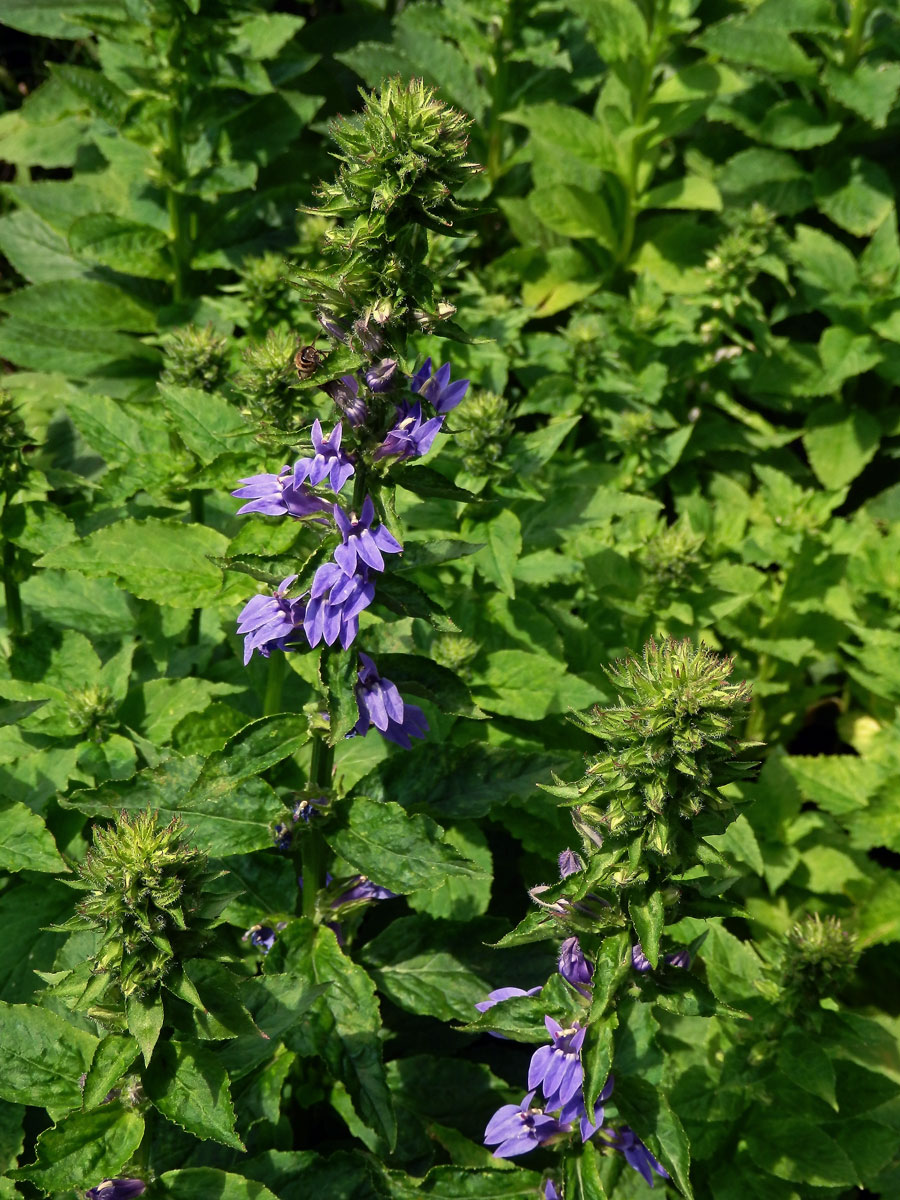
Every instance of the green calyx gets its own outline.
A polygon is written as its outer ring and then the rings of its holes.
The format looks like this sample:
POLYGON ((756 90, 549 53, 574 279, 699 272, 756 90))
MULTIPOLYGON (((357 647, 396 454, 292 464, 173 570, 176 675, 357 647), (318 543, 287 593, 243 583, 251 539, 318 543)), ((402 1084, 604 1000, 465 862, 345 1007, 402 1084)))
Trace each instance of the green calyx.
POLYGON ((144 995, 156 989, 173 966, 196 955, 209 940, 221 910, 223 897, 209 892, 209 884, 222 874, 208 870, 206 855, 184 842, 184 825, 177 817, 162 827, 155 812, 145 811, 130 815, 123 811, 113 828, 95 828, 94 845, 81 866, 79 888, 87 893, 77 907, 76 923, 102 931, 102 939, 91 963, 94 974, 108 976, 126 998, 133 994, 144 995))
POLYGON ((304 210, 337 219, 325 238, 326 270, 301 274, 296 281, 305 295, 339 318, 355 316, 367 325, 371 317, 382 328, 389 320, 402 329, 427 328, 453 315, 455 309, 435 295, 435 281, 424 265, 428 247, 427 233, 455 233, 458 220, 472 212, 455 194, 481 167, 466 160, 470 120, 438 99, 434 90, 415 78, 407 84, 396 78, 367 96, 362 112, 332 125, 340 168, 335 181, 320 187, 320 208, 304 210))
MULTIPOLYGON (((618 693, 619 705, 574 716, 572 721, 604 743, 603 751, 589 759, 586 774, 578 783, 547 789, 579 804, 579 820, 593 827, 605 847, 628 842, 633 864, 643 848, 668 859, 677 854, 691 823, 703 813, 724 813, 733 807, 719 789, 744 774, 750 765, 734 759, 748 745, 737 738, 734 731, 751 693, 746 683, 729 683, 732 661, 687 641, 668 639, 661 643, 647 642, 641 658, 631 657, 617 663, 608 673, 618 693)), ((718 831, 713 828, 703 828, 702 835, 718 831)))
POLYGON ((216 334, 211 325, 201 328, 190 325, 174 331, 166 337, 164 344, 164 369, 160 377, 163 383, 213 392, 225 382, 228 374, 228 341, 226 337, 216 334))

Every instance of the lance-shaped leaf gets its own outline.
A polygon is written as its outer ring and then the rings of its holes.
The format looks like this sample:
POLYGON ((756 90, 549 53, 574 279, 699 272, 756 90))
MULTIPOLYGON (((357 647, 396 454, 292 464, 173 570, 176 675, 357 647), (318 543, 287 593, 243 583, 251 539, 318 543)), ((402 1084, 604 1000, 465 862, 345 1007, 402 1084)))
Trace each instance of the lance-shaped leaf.
MULTIPOLYGON (((10 800, 0 800, 0 869, 11 871, 29 870, 54 873, 66 872, 68 868, 58 852, 52 835, 45 825, 43 819, 20 801, 10 800)), ((36 707, 28 704, 20 707, 36 707)))
POLYGON ((185 1042, 168 1042, 160 1045, 144 1078, 144 1086, 148 1097, 162 1114, 198 1138, 215 1140, 235 1149, 243 1150, 244 1146, 234 1131, 235 1116, 225 1070, 213 1052, 199 1045, 185 1042))
POLYGON ((108 1035, 101 1040, 97 1046, 85 1082, 83 1094, 84 1109, 91 1109, 99 1106, 107 1095, 132 1064, 139 1053, 139 1047, 134 1038, 115 1035, 108 1035))
POLYGON ((201 1197, 213 1197, 217 1200, 276 1200, 275 1196, 264 1184, 240 1175, 209 1167, 200 1167, 168 1171, 162 1174, 158 1181, 167 1200, 197 1200, 201 1197))
POLYGON ((446 713, 477 719, 487 719, 487 715, 474 702, 468 688, 454 672, 423 655, 401 654, 379 654, 378 665, 381 675, 393 681, 404 696, 408 693, 427 700, 446 713))
POLYGON ((693 1196, 689 1175, 690 1159, 690 1146, 680 1120, 670 1106, 667 1098, 657 1085, 637 1076, 618 1077, 618 1070, 615 1088, 615 1100, 618 1110, 635 1132, 671 1174, 684 1196, 691 1200, 693 1196))

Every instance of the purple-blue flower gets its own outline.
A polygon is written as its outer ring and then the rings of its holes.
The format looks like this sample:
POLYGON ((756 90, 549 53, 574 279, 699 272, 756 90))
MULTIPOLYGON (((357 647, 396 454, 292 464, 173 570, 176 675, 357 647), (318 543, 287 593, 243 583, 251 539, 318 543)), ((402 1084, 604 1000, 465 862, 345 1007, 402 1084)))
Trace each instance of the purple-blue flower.
POLYGON ((364 737, 373 724, 385 738, 406 749, 411 749, 410 737, 424 738, 429 727, 422 711, 418 706, 405 703, 393 682, 380 676, 374 662, 361 651, 359 657, 362 665, 358 673, 356 694, 360 718, 351 733, 364 737))
POLYGON ((334 551, 334 559, 348 577, 356 571, 358 560, 380 573, 385 568, 383 553, 401 553, 403 548, 384 525, 371 526, 375 515, 374 503, 368 495, 363 504, 359 519, 352 513, 348 516, 338 504, 334 505, 334 516, 344 542, 334 551))
POLYGON ((577 937, 573 936, 564 940, 561 946, 558 965, 559 974, 585 998, 589 998, 594 967, 585 957, 582 951, 577 937))
POLYGON ((384 358, 365 372, 366 383, 372 392, 377 393, 385 392, 391 389, 393 385, 398 366, 397 360, 390 358, 384 358))
MULTIPOLYGON (((692 958, 687 947, 682 947, 681 949, 671 954, 664 956, 663 961, 667 964, 682 969, 690 969, 692 958)), ((645 955, 640 944, 636 943, 632 948, 632 967, 639 972, 647 972, 652 970, 651 964, 645 955)))
POLYGON ((294 807, 292 815, 294 822, 301 820, 308 824, 312 817, 320 814, 320 810, 328 807, 330 801, 325 797, 301 799, 294 807))
POLYGON ((509 1158, 528 1152, 562 1131, 558 1121, 544 1113, 543 1109, 530 1107, 535 1091, 531 1090, 518 1106, 512 1104, 503 1106, 493 1115, 486 1128, 484 1139, 486 1145, 499 1144, 493 1152, 494 1157, 509 1158))
POLYGON ((141 1180, 123 1177, 105 1180, 95 1187, 88 1189, 85 1193, 86 1200, 130 1200, 143 1194, 147 1185, 141 1180))
POLYGON ((410 405, 405 404, 397 408, 395 425, 386 435, 384 441, 375 452, 375 460, 395 456, 400 460, 425 455, 430 448, 443 423, 443 416, 437 416, 423 421, 421 405, 418 401, 410 405))
POLYGON ((366 422, 368 414, 367 406, 359 394, 359 383, 353 375, 346 375, 321 385, 321 390, 325 391, 332 399, 337 407, 344 415, 353 428, 357 428, 366 422))
POLYGON ((396 898, 396 894, 386 888, 374 883, 364 875, 359 875, 349 882, 350 886, 331 902, 331 909, 339 908, 344 905, 356 902, 396 898))
MULTIPOLYGON (((582 1142, 586 1142, 600 1130, 605 1116, 605 1109, 601 1107, 612 1094, 614 1083, 614 1077, 610 1075, 595 1103, 593 1114, 589 1116, 586 1109, 582 1089, 578 1090, 568 1103, 561 1108, 558 1119, 561 1125, 566 1125, 578 1120, 582 1142)), ((555 1106, 550 1100, 544 1106, 551 1111, 555 1106)))
POLYGON ((267 515, 281 516, 287 514, 299 519, 309 517, 330 507, 327 503, 310 491, 302 481, 295 478, 295 473, 285 465, 278 474, 264 473, 242 479, 239 488, 233 491, 232 495, 249 501, 240 508, 236 515, 255 512, 267 515))
POLYGON ((320 484, 327 477, 333 491, 338 494, 355 469, 353 463, 345 452, 340 449, 342 434, 342 426, 340 420, 329 435, 323 436, 320 420, 316 419, 312 426, 311 437, 314 453, 314 457, 297 461, 294 468, 295 485, 300 486, 307 480, 313 486, 320 484))
POLYGON ((544 1182, 542 1192, 543 1200, 563 1200, 555 1182, 551 1178, 547 1178, 544 1182))
POLYGON ((244 665, 248 664, 255 649, 267 659, 272 649, 285 650, 304 623, 306 604, 302 598, 290 599, 285 595, 298 576, 290 575, 281 582, 273 595, 255 595, 244 607, 238 617, 237 633, 244 636, 244 665))
POLYGON ((364 566, 355 574, 347 575, 336 562, 329 562, 318 568, 314 577, 303 623, 310 646, 315 647, 323 639, 328 646, 339 640, 344 649, 348 648, 358 633, 358 614, 372 602, 375 592, 374 583, 369 579, 368 568, 364 566))
POLYGON ((561 1107, 567 1104, 581 1086, 583 1075, 580 1053, 586 1032, 576 1020, 571 1028, 565 1029, 549 1016, 545 1016, 545 1025, 552 1039, 552 1045, 540 1047, 531 1058, 528 1077, 528 1088, 535 1088, 540 1084, 549 1107, 561 1107))
POLYGON ((261 949, 263 954, 267 954, 274 944, 276 939, 276 931, 270 927, 262 925, 255 925, 243 935, 242 940, 247 940, 249 937, 250 944, 261 949))
POLYGON ((438 414, 444 415, 458 405, 465 395, 469 385, 469 379, 463 379, 450 383, 451 367, 447 362, 432 376, 432 361, 429 357, 411 380, 410 385, 412 391, 421 395, 427 399, 438 414))
POLYGON ((607 1128, 602 1131, 601 1138, 608 1139, 607 1144, 623 1153, 628 1164, 640 1174, 650 1186, 654 1186, 653 1172, 666 1179, 670 1178, 668 1173, 629 1127, 625 1125, 619 1132, 607 1128))
POLYGON ((277 823, 274 828, 273 834, 273 838, 275 846, 280 851, 287 852, 291 846, 293 837, 292 832, 288 826, 283 823, 277 823))
POLYGON ((573 874, 584 870, 584 865, 579 856, 570 849, 565 849, 558 857, 558 863, 561 880, 573 874))

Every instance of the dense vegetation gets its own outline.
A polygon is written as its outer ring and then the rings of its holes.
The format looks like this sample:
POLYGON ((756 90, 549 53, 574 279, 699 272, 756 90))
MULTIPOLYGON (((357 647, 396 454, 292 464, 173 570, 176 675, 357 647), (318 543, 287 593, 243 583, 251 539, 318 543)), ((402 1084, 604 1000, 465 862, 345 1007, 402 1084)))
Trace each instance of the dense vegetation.
POLYGON ((4 586, 0 642, 0 1157, 0 1198, 292 1200, 635 1200, 650 1194, 713 1200, 823 1200, 900 1195, 900 610, 900 241, 897 224, 900 30, 896 5, 865 0, 349 0, 311 4, 243 0, 5 0, 0 3, 0 535, 4 586))

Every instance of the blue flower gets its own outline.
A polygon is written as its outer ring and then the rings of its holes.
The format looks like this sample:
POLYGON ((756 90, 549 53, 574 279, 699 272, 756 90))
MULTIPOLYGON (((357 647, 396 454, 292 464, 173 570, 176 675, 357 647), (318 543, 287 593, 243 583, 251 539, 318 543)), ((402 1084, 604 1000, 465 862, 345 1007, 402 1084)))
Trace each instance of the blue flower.
POLYGON ((95 1187, 88 1189, 85 1193, 86 1200, 129 1200, 142 1194, 145 1190, 146 1184, 141 1180, 130 1178, 119 1177, 105 1180, 95 1187))
POLYGON ((362 665, 358 673, 356 694, 360 718, 351 733, 364 737, 373 724, 386 739, 406 749, 411 749, 410 737, 423 738, 429 727, 422 711, 418 706, 405 703, 395 685, 389 680, 380 676, 374 662, 361 651, 359 657, 362 665))
POLYGON ((432 376, 432 361, 429 357, 411 380, 410 385, 412 391, 421 395, 427 399, 438 414, 444 415, 458 405, 465 395, 469 385, 469 379, 458 380, 454 383, 450 383, 451 367, 447 362, 432 376))
POLYGON ((322 639, 329 646, 339 639, 342 647, 347 649, 358 633, 358 614, 372 602, 375 592, 374 583, 369 579, 368 568, 364 566, 355 574, 347 575, 336 562, 331 562, 319 567, 315 574, 306 608, 303 624, 310 646, 315 647, 322 639))
POLYGON ((543 1200, 562 1200, 561 1194, 558 1190, 556 1183, 550 1177, 543 1182, 542 1193, 543 1200))
MULTIPOLYGON (((682 969, 690 969, 692 960, 688 947, 684 947, 678 951, 665 956, 663 960, 666 964, 682 969)), ((643 973, 652 970, 651 964, 643 952, 640 943, 636 943, 632 948, 631 954, 633 970, 643 973)))
POLYGON ((607 1140, 607 1144, 623 1153, 628 1164, 640 1174, 650 1186, 654 1186, 653 1172, 665 1179, 670 1179, 669 1175, 629 1126, 625 1126, 618 1132, 604 1128, 600 1137, 607 1140))
POLYGON ((581 1086, 583 1075, 580 1053, 586 1031, 576 1020, 569 1029, 563 1029, 551 1016, 545 1016, 545 1024, 552 1040, 552 1045, 540 1047, 531 1058, 528 1077, 528 1088, 541 1086, 549 1107, 562 1107, 568 1103, 581 1086))
POLYGON ((558 863, 560 875, 560 879, 564 879, 570 875, 584 870, 584 865, 579 856, 570 849, 565 849, 558 857, 558 863))
POLYGON ((374 456, 376 460, 394 456, 401 460, 421 456, 427 453, 443 423, 443 416, 439 416, 423 421, 421 404, 417 402, 410 405, 406 403, 396 409, 396 424, 386 435, 384 442, 377 449, 374 456))
POLYGON ((353 428, 357 428, 365 423, 368 415, 367 405, 359 395, 359 383, 353 375, 346 375, 321 385, 321 390, 325 391, 332 399, 337 407, 344 415, 353 428))
POLYGON ((320 815, 320 810, 328 807, 329 803, 328 798, 322 797, 301 799, 294 807, 292 815, 294 822, 301 820, 308 824, 313 816, 320 815))
MULTIPOLYGON (((584 1101, 583 1093, 580 1089, 560 1111, 558 1119, 561 1125, 567 1125, 577 1120, 579 1121, 582 1142, 586 1142, 600 1130, 605 1116, 605 1109, 601 1107, 612 1094, 614 1083, 614 1077, 610 1075, 595 1103, 593 1114, 588 1115, 584 1101)), ((545 1106, 549 1111, 556 1106, 551 1099, 545 1106)))
POLYGON ((384 358, 378 363, 368 369, 365 374, 366 383, 372 392, 377 393, 386 392, 394 386, 394 378, 397 372, 398 364, 394 358, 384 358))
POLYGON ((339 493, 349 477, 354 474, 355 469, 349 457, 340 448, 342 433, 342 425, 339 421, 327 437, 323 435, 320 421, 316 419, 312 425, 311 438, 315 456, 310 459, 301 459, 294 466, 295 486, 301 485, 306 481, 315 486, 327 478, 333 491, 339 493))
POLYGON ((573 936, 566 939, 561 946, 558 965, 559 974, 585 998, 589 998, 591 994, 590 990, 594 967, 585 957, 582 951, 577 937, 573 936))
POLYGON ((301 480, 296 480, 294 472, 285 465, 278 474, 264 473, 239 480, 241 486, 230 494, 236 497, 250 500, 238 510, 237 515, 253 512, 275 516, 290 515, 298 519, 304 519, 329 508, 328 504, 309 490, 301 480))
POLYGON ((292 832, 284 823, 279 823, 274 826, 273 837, 274 843, 276 848, 281 851, 286 852, 290 849, 293 837, 292 832))
POLYGON ((344 542, 334 551, 334 559, 346 575, 352 575, 357 567, 357 559, 378 572, 384 571, 383 553, 402 553, 403 548, 383 524, 371 529, 375 514, 374 503, 368 495, 363 504, 359 519, 355 514, 347 515, 338 504, 334 505, 334 516, 344 542))
POLYGON ((255 925, 242 936, 242 940, 247 940, 249 937, 250 944, 261 949, 263 954, 267 954, 274 944, 276 939, 276 931, 270 927, 262 925, 255 925))
POLYGON ((529 1107, 536 1091, 532 1090, 523 1099, 519 1106, 510 1104, 501 1107, 490 1120, 485 1131, 484 1140, 485 1145, 499 1144, 492 1154, 496 1157, 509 1158, 528 1152, 562 1131, 559 1122, 546 1114, 542 1109, 529 1107))
POLYGON ((383 900, 395 898, 398 896, 388 889, 374 883, 364 875, 359 875, 348 881, 349 886, 337 897, 332 901, 330 907, 336 909, 348 904, 366 901, 383 900))
POLYGON ((239 614, 237 632, 244 637, 244 665, 248 664, 255 649, 267 659, 273 649, 286 650, 303 624, 307 605, 302 598, 288 599, 286 593, 298 576, 292 575, 285 578, 271 596, 257 595, 248 602, 239 614))

